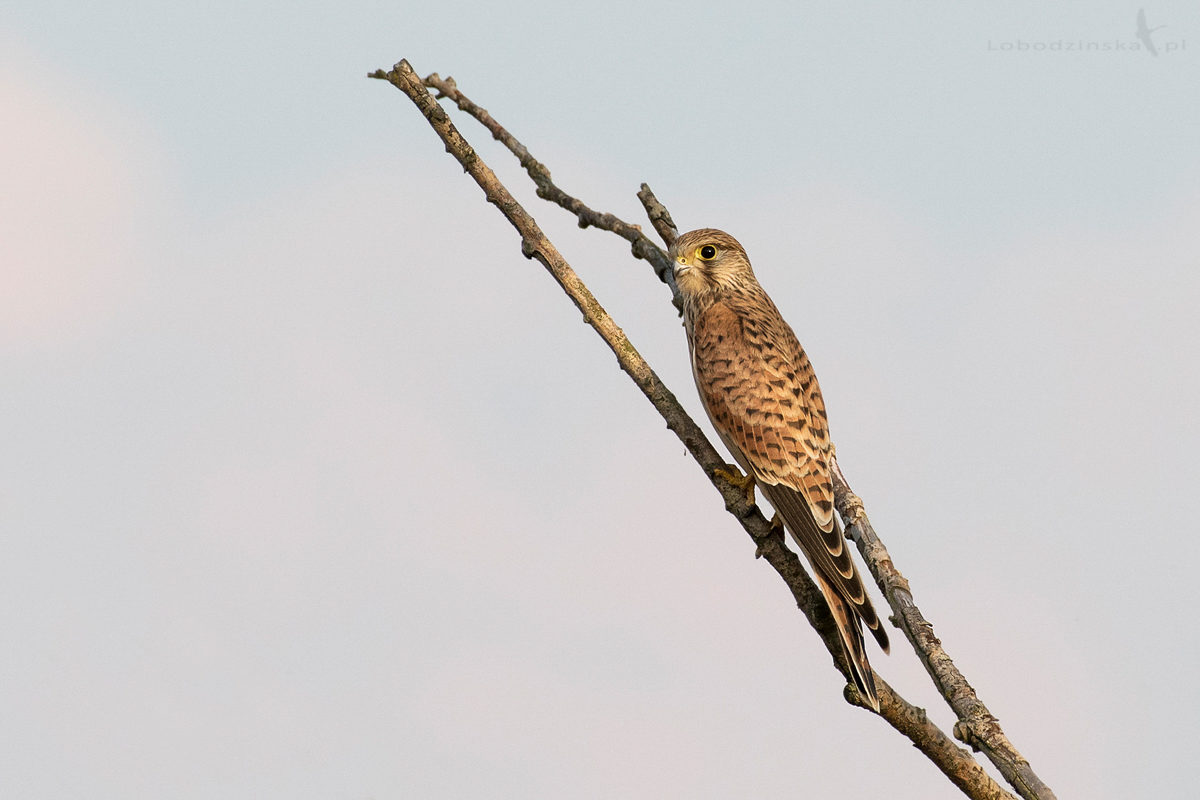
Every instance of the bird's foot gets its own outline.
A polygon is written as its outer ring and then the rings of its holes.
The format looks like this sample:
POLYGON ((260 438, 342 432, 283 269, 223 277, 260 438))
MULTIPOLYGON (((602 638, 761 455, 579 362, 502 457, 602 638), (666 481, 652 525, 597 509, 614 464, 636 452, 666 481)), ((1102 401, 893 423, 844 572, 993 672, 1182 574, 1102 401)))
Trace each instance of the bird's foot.
POLYGON ((716 468, 713 472, 713 476, 722 478, 733 485, 743 490, 746 494, 748 505, 754 506, 756 501, 755 488, 755 478, 751 475, 742 473, 735 466, 727 465, 723 468, 716 468))
POLYGON ((761 558, 763 554, 763 547, 764 543, 769 536, 776 534, 782 537, 785 533, 785 527, 780 514, 776 511, 770 522, 770 530, 768 534, 762 538, 756 540, 757 544, 755 552, 755 559, 761 558))

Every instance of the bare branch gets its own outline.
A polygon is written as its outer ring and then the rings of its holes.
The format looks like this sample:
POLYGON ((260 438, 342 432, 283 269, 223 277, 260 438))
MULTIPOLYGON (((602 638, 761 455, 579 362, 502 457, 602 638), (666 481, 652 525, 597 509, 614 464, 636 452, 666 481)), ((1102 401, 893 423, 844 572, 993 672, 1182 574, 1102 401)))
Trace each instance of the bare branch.
POLYGON ((895 615, 894 619, 909 640, 935 685, 960 720, 954 727, 955 737, 985 754, 1025 800, 1054 800, 1055 795, 1039 778, 1004 733, 997 718, 992 715, 943 648, 933 629, 916 605, 908 582, 895 566, 886 548, 874 531, 861 500, 850 488, 835 455, 832 464, 836 506, 847 526, 847 535, 852 537, 895 615))
MULTIPOLYGON (((721 494, 726 507, 756 543, 756 557, 763 557, 786 583, 798 605, 822 639, 844 678, 850 678, 837 634, 822 596, 793 552, 785 545, 782 529, 769 523, 741 488, 722 477, 717 471, 730 469, 717 451, 532 219, 464 139, 424 86, 436 79, 439 91, 464 106, 515 153, 539 188, 538 193, 580 216, 580 221, 620 233, 628 239, 630 229, 645 239, 637 226, 629 226, 611 215, 600 215, 553 187, 548 171, 482 109, 467 101, 450 81, 443 81, 434 75, 422 82, 405 60, 389 71, 378 70, 367 77, 390 81, 413 101, 452 154, 521 236, 523 254, 542 263, 617 357, 618 363, 650 401, 721 494)), ((1013 797, 993 780, 968 753, 928 720, 924 712, 903 700, 877 674, 881 706, 880 716, 914 743, 967 795, 978 800, 1000 800, 1013 797)), ((639 196, 656 229, 669 242, 676 233, 669 214, 644 184, 639 196)), ((845 691, 848 702, 865 707, 851 683, 845 691)), ((665 262, 659 277, 675 288, 665 262)), ((650 256, 639 254, 636 242, 633 253, 654 263, 650 256)))
POLYGON ((647 184, 643 182, 637 195, 642 204, 650 221, 663 240, 669 247, 678 235, 678 229, 665 206, 660 203, 647 184))
MULTIPOLYGON (((580 228, 595 227, 615 233, 631 243, 633 255, 650 263, 659 279, 669 286, 678 308, 677 290, 666 253, 643 233, 640 226, 626 222, 611 213, 596 212, 578 199, 566 193, 552 181, 550 171, 484 109, 467 98, 458 88, 452 76, 442 79, 436 72, 423 79, 424 85, 437 91, 437 97, 451 100, 460 109, 478 120, 499 141, 515 155, 535 185, 538 196, 556 204, 576 216, 580 228)), ((669 222, 669 214, 660 206, 663 215, 669 222)))
POLYGON ((989 798, 993 800, 1016 800, 1013 796, 996 783, 980 764, 929 720, 924 709, 911 705, 901 697, 876 673, 875 680, 881 703, 881 714, 894 728, 902 733, 923 753, 967 796, 973 798, 989 798), (947 765, 953 765, 953 769, 947 769, 947 765))

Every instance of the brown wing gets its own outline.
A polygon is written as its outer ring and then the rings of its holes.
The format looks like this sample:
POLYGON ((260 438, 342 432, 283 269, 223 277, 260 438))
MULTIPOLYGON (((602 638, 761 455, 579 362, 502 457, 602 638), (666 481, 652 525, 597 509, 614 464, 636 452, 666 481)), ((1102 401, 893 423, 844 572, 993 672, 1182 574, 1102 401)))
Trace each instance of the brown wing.
POLYGON ((694 322, 694 367, 699 367, 696 377, 705 401, 727 406, 728 414, 721 425, 751 462, 754 475, 766 483, 787 485, 804 495, 819 528, 828 530, 833 522, 833 489, 829 466, 830 444, 823 400, 811 366, 798 341, 765 294, 714 304, 694 322))
POLYGON ((692 322, 693 371, 704 405, 721 438, 744 469, 754 475, 762 491, 780 515, 817 574, 862 618, 886 652, 889 641, 865 592, 833 512, 833 490, 829 464, 831 452, 824 405, 812 367, 794 335, 768 297, 760 291, 744 296, 730 297, 711 306, 692 322))

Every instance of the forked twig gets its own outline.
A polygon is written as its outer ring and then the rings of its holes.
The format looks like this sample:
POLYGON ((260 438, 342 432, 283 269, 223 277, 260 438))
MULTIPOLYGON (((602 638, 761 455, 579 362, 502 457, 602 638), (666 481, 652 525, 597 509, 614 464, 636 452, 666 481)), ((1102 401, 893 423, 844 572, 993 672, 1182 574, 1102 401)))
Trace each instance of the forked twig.
MULTIPOLYGON (((425 86, 436 90, 438 98, 446 98, 455 103, 459 109, 469 114, 487 128, 493 137, 513 153, 536 186, 536 195, 560 206, 574 215, 580 228, 595 227, 615 233, 631 243, 633 256, 650 262, 659 278, 676 292, 673 275, 665 253, 644 234, 639 226, 624 221, 612 214, 597 212, 578 199, 566 193, 552 181, 550 171, 529 152, 527 148, 493 118, 488 112, 461 93, 452 77, 442 78, 435 72, 422 80, 425 86)), ((669 221, 669 216, 663 207, 662 212, 669 221)))

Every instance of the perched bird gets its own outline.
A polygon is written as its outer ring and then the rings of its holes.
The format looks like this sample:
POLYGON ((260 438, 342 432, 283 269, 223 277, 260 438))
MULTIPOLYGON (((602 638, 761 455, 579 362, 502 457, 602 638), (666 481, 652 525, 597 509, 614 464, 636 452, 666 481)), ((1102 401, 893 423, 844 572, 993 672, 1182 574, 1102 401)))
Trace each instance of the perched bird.
POLYGON ((808 561, 835 620, 856 687, 876 712, 879 706, 873 674, 866 656, 860 622, 865 623, 886 653, 889 641, 857 572, 835 513, 831 466, 832 450, 823 400, 812 366, 790 327, 756 279, 744 248, 731 236, 716 229, 700 229, 680 235, 670 247, 670 258, 681 298, 694 378, 706 411, 720 437, 746 475, 743 482, 752 496, 754 484, 766 496, 808 561))

